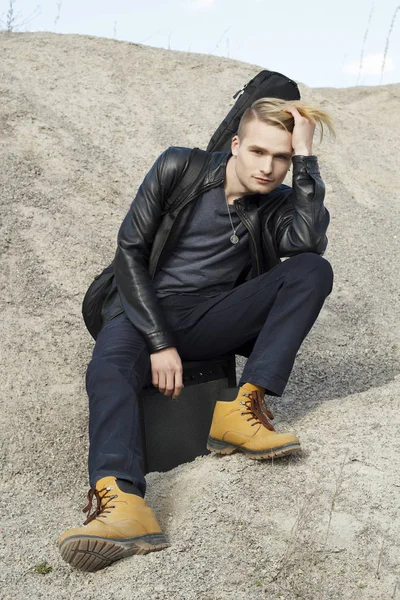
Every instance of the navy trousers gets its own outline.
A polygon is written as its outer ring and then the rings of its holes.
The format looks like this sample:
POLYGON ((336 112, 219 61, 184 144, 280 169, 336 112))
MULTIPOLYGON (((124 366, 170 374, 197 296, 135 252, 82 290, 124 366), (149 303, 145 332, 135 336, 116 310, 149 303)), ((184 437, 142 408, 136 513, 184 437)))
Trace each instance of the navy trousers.
MULTIPOLYGON (((182 360, 201 360, 234 353, 249 357, 238 385, 248 382, 265 387, 267 394, 281 396, 287 383, 299 348, 317 318, 326 298, 332 290, 333 272, 329 262, 317 254, 305 253, 288 259, 267 272, 229 291, 211 297, 173 295, 159 301, 175 338, 177 350, 182 360)), ((107 323, 99 333, 86 374, 86 388, 89 399, 89 483, 93 487, 98 479, 110 475, 131 481, 145 495, 146 485, 143 469, 143 454, 138 399, 144 386, 151 384, 150 355, 142 335, 123 313, 107 323)))

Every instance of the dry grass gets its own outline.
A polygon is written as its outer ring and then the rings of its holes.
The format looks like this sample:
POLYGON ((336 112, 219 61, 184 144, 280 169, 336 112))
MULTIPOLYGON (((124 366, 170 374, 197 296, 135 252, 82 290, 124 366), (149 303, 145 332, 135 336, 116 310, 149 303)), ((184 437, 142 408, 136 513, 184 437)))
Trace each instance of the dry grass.
POLYGON ((8 10, 7 11, 5 21, 2 19, 0 19, 0 30, 4 30, 10 33, 19 30, 29 24, 35 18, 40 15, 40 6, 37 6, 33 12, 25 18, 23 18, 21 13, 16 13, 15 8, 16 0, 9 0, 8 10))
POLYGON ((57 25, 59 21, 60 17, 62 4, 62 0, 58 0, 56 5, 57 7, 57 11, 54 23, 55 31, 57 30, 57 25))
POLYGON ((381 85, 382 83, 383 75, 385 66, 387 53, 388 51, 391 34, 393 29, 397 14, 400 8, 399 4, 394 11, 392 19, 389 30, 387 35, 386 42, 383 59, 382 64, 380 82, 381 85))
POLYGON ((360 62, 359 71, 356 84, 358 86, 361 75, 363 63, 364 49, 369 30, 370 25, 374 8, 374 4, 372 4, 371 9, 368 20, 366 31, 365 30, 362 46, 360 58, 360 62))

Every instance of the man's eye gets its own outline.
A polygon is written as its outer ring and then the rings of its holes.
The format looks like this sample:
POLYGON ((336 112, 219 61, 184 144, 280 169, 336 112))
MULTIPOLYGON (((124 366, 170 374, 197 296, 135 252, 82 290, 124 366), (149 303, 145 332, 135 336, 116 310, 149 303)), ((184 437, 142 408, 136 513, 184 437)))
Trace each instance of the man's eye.
POLYGON ((254 150, 253 152, 259 155, 263 154, 262 153, 262 151, 258 150, 254 150))

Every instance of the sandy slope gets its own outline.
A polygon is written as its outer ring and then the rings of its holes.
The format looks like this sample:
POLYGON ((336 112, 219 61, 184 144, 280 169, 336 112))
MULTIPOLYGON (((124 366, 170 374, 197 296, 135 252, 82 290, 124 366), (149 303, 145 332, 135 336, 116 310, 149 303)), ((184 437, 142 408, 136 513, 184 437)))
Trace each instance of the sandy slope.
POLYGON ((87 412, 84 374, 94 345, 81 320, 81 300, 90 281, 114 256, 117 231, 143 174, 167 145, 204 146, 232 102, 232 94, 261 68, 226 59, 167 51, 109 40, 67 35, 1 33, 0 38, 0 77, 1 287, 1 491, 0 598, 150 599, 304 599, 383 600, 400 597, 399 502, 400 498, 399 443, 399 214, 398 148, 400 113, 400 85, 314 90, 300 84, 303 99, 320 103, 335 116, 338 137, 315 147, 327 189, 326 203, 331 212, 328 257, 335 270, 335 289, 301 350, 284 397, 272 405, 281 427, 300 434, 305 450, 303 458, 256 464, 242 456, 202 457, 167 474, 150 474, 148 500, 173 544, 169 549, 143 557, 132 557, 94 575, 72 571, 59 557, 55 541, 64 528, 81 523, 86 491, 87 412), (31 568, 46 560, 53 572, 40 576, 31 568))

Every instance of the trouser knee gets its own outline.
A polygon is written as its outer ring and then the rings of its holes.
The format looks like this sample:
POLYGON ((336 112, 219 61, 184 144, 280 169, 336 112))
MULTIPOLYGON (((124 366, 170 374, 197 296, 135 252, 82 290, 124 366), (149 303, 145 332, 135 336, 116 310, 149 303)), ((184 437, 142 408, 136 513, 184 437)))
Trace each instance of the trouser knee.
POLYGON ((331 293, 333 287, 334 275, 332 267, 328 260, 317 254, 313 253, 303 253, 288 259, 289 267, 291 267, 289 277, 301 278, 303 282, 313 287, 314 289, 319 290, 327 296, 331 293))
POLYGON ((105 386, 110 389, 114 386, 120 387, 122 382, 128 383, 135 391, 139 392, 143 387, 149 383, 151 370, 150 369, 150 358, 143 353, 138 362, 134 364, 126 359, 122 361, 102 356, 93 357, 87 367, 85 380, 87 392, 93 391, 98 386, 105 386))

